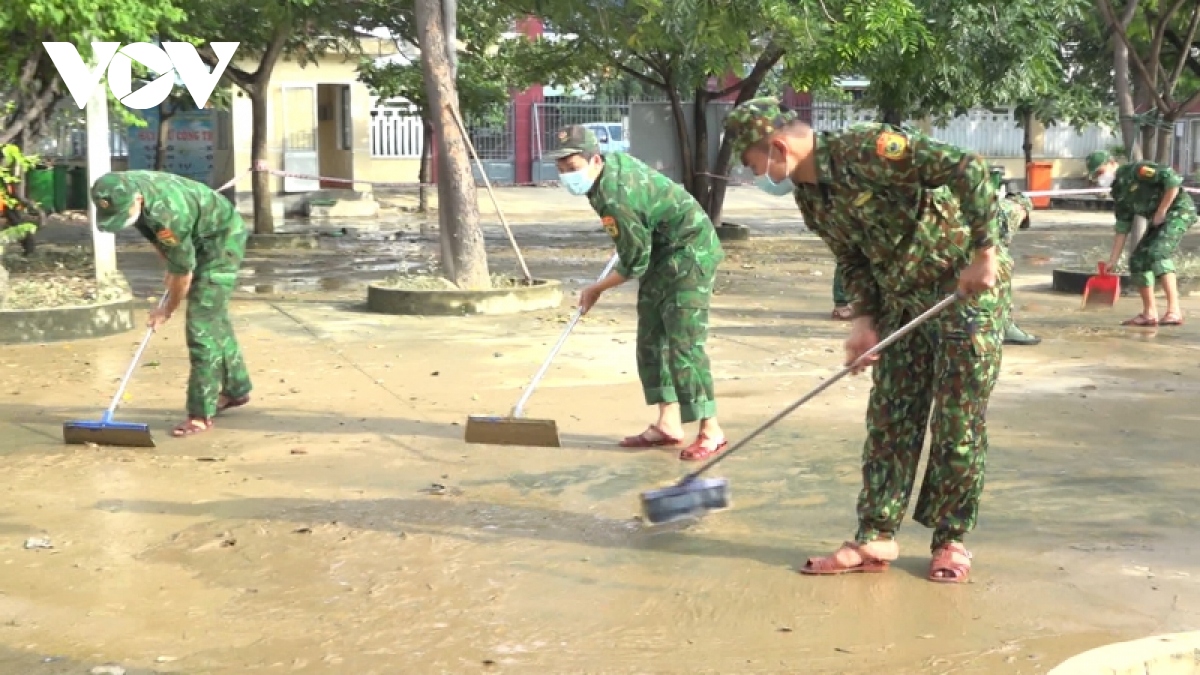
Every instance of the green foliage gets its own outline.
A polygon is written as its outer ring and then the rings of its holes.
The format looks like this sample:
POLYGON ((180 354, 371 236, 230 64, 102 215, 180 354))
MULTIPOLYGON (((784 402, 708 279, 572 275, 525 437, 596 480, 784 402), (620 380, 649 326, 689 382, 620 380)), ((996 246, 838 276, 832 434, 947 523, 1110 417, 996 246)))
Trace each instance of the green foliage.
POLYGON ((15 226, 0 230, 0 249, 6 244, 19 242, 31 235, 36 233, 38 228, 36 224, 31 222, 25 222, 15 226))
MULTIPOLYGON (((91 58, 91 42, 110 41, 132 42, 149 40, 156 34, 156 27, 182 21, 186 14, 171 0, 105 0, 101 3, 94 0, 23 0, 19 2, 0 3, 0 43, 6 47, 0 53, 0 98, 6 102, 4 119, 0 127, 0 143, 9 142, 27 129, 37 134, 67 93, 53 64, 41 43, 49 41, 74 43, 85 62, 91 58)), ((123 106, 114 106, 114 111, 121 119, 128 115, 123 106)))
POLYGON ((23 154, 20 148, 13 144, 7 144, 0 148, 0 202, 6 209, 18 206, 18 202, 10 194, 8 188, 21 182, 23 176, 30 170, 35 167, 39 160, 39 156, 23 154))

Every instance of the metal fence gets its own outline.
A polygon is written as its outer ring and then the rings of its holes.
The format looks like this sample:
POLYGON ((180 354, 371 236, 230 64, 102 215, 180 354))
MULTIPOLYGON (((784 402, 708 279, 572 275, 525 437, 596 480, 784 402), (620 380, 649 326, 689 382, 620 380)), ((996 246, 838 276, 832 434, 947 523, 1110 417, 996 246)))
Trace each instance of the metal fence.
POLYGON ((420 159, 425 142, 423 121, 416 107, 406 102, 390 102, 377 104, 370 112, 370 145, 372 158, 389 159, 420 159))
POLYGON ((542 102, 531 105, 531 132, 532 181, 539 182, 558 179, 554 162, 545 159, 545 154, 557 147, 557 133, 566 126, 585 125, 594 132, 602 153, 631 150, 631 139, 629 133, 629 103, 542 102))
MULTIPOLYGON (((509 103, 502 114, 482 117, 469 115, 463 120, 468 132, 469 137, 485 169, 488 179, 494 184, 513 184, 516 178, 515 135, 516 114, 514 105, 509 103)), ((477 168, 473 166, 473 173, 477 181, 483 180, 477 168)))

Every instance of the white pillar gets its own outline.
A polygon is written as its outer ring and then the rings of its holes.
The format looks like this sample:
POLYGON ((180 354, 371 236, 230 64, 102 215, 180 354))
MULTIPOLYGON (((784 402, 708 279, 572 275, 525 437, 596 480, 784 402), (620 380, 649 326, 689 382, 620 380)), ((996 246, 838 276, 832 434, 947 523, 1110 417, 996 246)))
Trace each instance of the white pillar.
MULTIPOLYGON (((86 109, 86 127, 88 182, 89 188, 100 177, 111 171, 111 130, 108 112, 107 86, 102 82, 95 91, 86 109)), ((89 196, 88 203, 88 214, 91 227, 97 280, 103 280, 117 271, 115 248, 115 234, 98 231, 95 207, 89 196)))

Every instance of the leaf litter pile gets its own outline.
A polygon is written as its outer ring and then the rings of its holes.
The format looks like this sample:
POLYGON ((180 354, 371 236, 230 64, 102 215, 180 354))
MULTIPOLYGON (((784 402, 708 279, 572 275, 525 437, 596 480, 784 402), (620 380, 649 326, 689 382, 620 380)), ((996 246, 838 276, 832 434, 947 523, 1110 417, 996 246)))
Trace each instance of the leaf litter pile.
POLYGON ((0 260, 10 275, 10 289, 1 309, 22 310, 90 305, 119 300, 131 296, 128 287, 122 283, 97 283, 92 250, 81 247, 58 249, 42 246, 29 258, 15 251, 6 252, 0 260))

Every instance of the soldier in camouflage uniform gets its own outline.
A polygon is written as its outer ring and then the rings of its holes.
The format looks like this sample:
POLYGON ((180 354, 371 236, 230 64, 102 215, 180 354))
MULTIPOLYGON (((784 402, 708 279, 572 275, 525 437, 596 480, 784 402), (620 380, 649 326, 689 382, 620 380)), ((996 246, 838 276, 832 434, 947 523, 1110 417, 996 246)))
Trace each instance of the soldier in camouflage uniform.
POLYGON ((630 155, 620 152, 601 156, 593 132, 579 125, 558 132, 559 147, 547 156, 556 161, 562 184, 572 194, 587 197, 616 247, 620 262, 606 278, 585 288, 580 295, 580 307, 587 313, 603 292, 638 277, 636 361, 646 403, 659 406, 658 420, 643 432, 620 441, 621 447, 640 448, 681 445, 684 433, 683 424, 700 420, 697 439, 679 455, 682 460, 698 461, 722 452, 728 443, 718 423, 712 374, 704 347, 708 333, 709 309, 717 265, 725 258, 713 224, 697 201, 676 183, 630 155))
POLYGON ((1180 326, 1184 320, 1180 308, 1175 267, 1172 259, 1183 236, 1197 220, 1195 202, 1182 188, 1183 178, 1168 166, 1147 162, 1135 162, 1121 165, 1106 152, 1099 151, 1087 156, 1087 168, 1090 180, 1103 187, 1110 187, 1115 206, 1115 224, 1116 236, 1108 264, 1110 268, 1115 267, 1120 258, 1135 216, 1149 219, 1147 232, 1137 245, 1129 260, 1129 271, 1133 285, 1137 287, 1143 304, 1143 312, 1121 324, 1129 326, 1180 326), (1157 314, 1154 292, 1156 278, 1162 286, 1167 302, 1166 313, 1160 318, 1157 314))
POLYGON ((201 183, 173 174, 154 171, 127 171, 109 173, 97 180, 90 192, 96 208, 99 229, 111 233, 132 225, 153 245, 166 264, 168 301, 162 309, 152 311, 147 325, 156 329, 170 318, 186 296, 188 300, 185 331, 191 370, 186 395, 187 419, 171 431, 177 438, 211 430, 216 413, 249 403, 252 385, 228 315, 228 306, 244 253, 247 233, 242 219, 228 199, 201 183))
POLYGON ((809 559, 802 571, 811 575, 885 571, 900 552, 894 539, 908 505, 928 424, 932 429, 931 449, 914 519, 933 530, 930 581, 963 582, 968 578, 971 560, 962 539, 975 526, 983 485, 987 440, 985 410, 1000 369, 1003 331, 1008 322, 1011 263, 1000 243, 997 197, 983 159, 976 155, 909 130, 882 124, 863 124, 842 132, 815 132, 792 113, 783 112, 774 98, 760 98, 743 103, 730 113, 725 128, 736 156, 756 174, 759 187, 773 195, 793 194, 807 225, 829 245, 841 266, 855 312, 851 334, 846 341, 846 363, 860 371, 870 364, 858 360, 886 334, 893 332, 956 289, 967 297, 933 318, 876 357, 867 417, 857 535, 830 556, 809 559))
MULTIPOLYGON (((1011 250, 1011 244, 1017 229, 1027 229, 1033 210, 1032 200, 1020 193, 1007 193, 1000 199, 999 208, 1001 242, 1006 250, 1011 250)), ((1041 339, 1025 332, 1015 324, 1015 319, 1011 314, 1003 336, 1004 344, 1030 346, 1040 344, 1041 339)), ((998 175, 993 171, 994 183, 999 190, 1003 173, 998 175)))

